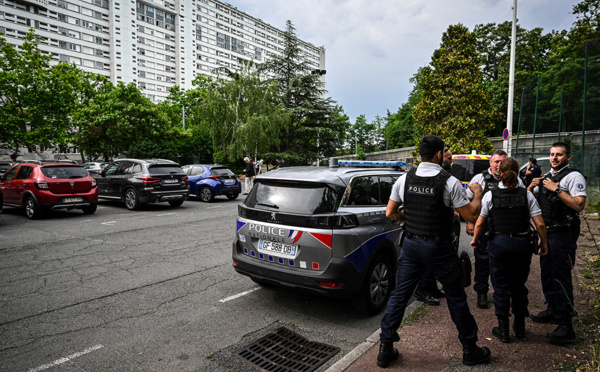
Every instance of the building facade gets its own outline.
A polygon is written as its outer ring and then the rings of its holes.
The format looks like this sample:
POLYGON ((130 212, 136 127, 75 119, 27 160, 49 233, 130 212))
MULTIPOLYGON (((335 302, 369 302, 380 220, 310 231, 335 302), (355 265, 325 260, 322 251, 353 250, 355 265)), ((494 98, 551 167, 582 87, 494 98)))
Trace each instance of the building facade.
MULTIPOLYGON (((0 31, 10 44, 19 45, 30 28, 34 29, 37 35, 45 38, 38 47, 42 53, 51 55, 53 64, 62 61, 74 64, 85 70, 105 76, 112 82, 136 83, 145 96, 156 102, 166 99, 170 87, 177 84, 183 89, 191 89, 193 80, 198 74, 211 75, 221 66, 236 71, 244 61, 264 62, 273 55, 280 55, 283 50, 283 31, 241 11, 229 4, 213 0, 0 0, 0 31)), ((325 48, 298 40, 304 58, 314 70, 325 71, 325 48)))

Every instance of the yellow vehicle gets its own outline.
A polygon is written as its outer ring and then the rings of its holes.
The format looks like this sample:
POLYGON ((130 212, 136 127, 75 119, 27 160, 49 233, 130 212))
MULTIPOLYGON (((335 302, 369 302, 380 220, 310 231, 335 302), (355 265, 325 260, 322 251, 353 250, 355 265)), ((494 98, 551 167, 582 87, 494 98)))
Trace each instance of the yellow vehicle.
POLYGON ((476 175, 489 168, 490 164, 491 155, 469 154, 457 154, 452 156, 453 162, 450 173, 461 181, 462 186, 466 189, 470 180, 476 175))

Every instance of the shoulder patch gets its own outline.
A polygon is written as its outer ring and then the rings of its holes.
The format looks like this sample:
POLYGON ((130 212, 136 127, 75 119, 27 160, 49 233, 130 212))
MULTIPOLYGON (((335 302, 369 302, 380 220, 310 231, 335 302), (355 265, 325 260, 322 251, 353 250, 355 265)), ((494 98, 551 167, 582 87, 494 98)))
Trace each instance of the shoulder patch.
POLYGON ((578 183, 576 186, 577 190, 581 191, 585 190, 585 185, 581 183, 578 183))

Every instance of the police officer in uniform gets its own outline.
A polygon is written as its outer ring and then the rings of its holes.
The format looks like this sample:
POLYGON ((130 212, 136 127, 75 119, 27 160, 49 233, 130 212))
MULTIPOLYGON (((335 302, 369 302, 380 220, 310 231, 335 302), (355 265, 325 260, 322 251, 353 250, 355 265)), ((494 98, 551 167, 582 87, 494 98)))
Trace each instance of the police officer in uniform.
POLYGON ((542 178, 534 178, 528 189, 538 195, 543 218, 547 226, 549 251, 547 255, 542 257, 540 262, 541 268, 542 289, 547 303, 547 309, 537 314, 531 314, 531 319, 539 323, 548 323, 557 324, 556 329, 545 336, 552 342, 559 344, 573 343, 577 340, 572 324, 573 308, 573 288, 571 272, 575 261, 575 256, 580 229, 579 212, 585 207, 586 193, 586 181, 583 175, 578 171, 569 167, 569 162, 571 158, 571 149, 568 144, 561 142, 555 142, 550 149, 550 159, 551 171, 542 178))
MULTIPOLYGON (((417 288, 414 293, 416 299, 432 306, 439 306, 440 304, 439 298, 445 297, 445 293, 439 289, 434 274, 430 269, 426 269, 418 284, 417 288)), ((446 147, 444 150, 444 159, 441 167, 446 171, 450 172, 452 164, 452 152, 446 147)))
POLYGON ((528 290, 525 284, 529 274, 533 249, 529 234, 529 218, 533 219, 540 237, 539 254, 544 256, 547 252, 546 229, 539 206, 532 193, 523 188, 518 186, 518 178, 519 166, 516 159, 508 157, 501 162, 499 169, 501 180, 497 187, 483 195, 481 212, 475 226, 474 235, 471 244, 475 249, 487 225, 489 237, 488 245, 491 274, 491 280, 494 291, 493 298, 498 325, 492 329, 492 333, 504 343, 510 343, 509 330, 509 313, 511 306, 514 317, 513 329, 517 338, 525 338, 525 317, 529 316, 528 307, 528 290))
POLYGON ((422 162, 417 168, 400 177, 394 185, 386 211, 388 217, 398 221, 404 220, 406 235, 398 262, 398 268, 395 288, 391 294, 385 314, 381 321, 380 348, 377 360, 377 365, 384 368, 400 356, 398 350, 393 347, 393 342, 399 341, 398 329, 403 318, 407 304, 418 282, 426 268, 430 268, 438 281, 442 283, 451 317, 458 330, 458 337, 463 346, 463 365, 474 365, 489 362, 491 354, 488 348, 476 346, 478 327, 468 307, 467 296, 462 285, 462 274, 458 258, 451 239, 453 215, 453 206, 466 221, 475 222, 481 207, 482 189, 477 183, 469 186, 474 194, 473 202, 469 202, 459 181, 441 168, 444 150, 444 143, 438 136, 427 135, 419 142, 419 151, 422 162))
MULTIPOLYGON (((488 279, 490 274, 488 250, 488 240, 486 235, 480 237, 478 248, 474 250, 475 264, 475 271, 473 288, 477 295, 477 307, 484 309, 488 308, 488 294, 489 288, 488 279)), ((506 158, 507 154, 504 150, 496 150, 491 156, 489 169, 485 170, 481 173, 473 177, 470 183, 477 183, 481 185, 484 194, 491 189, 497 188, 500 181, 499 168, 500 163, 506 158)), ((467 222, 466 227, 466 231, 468 235, 473 235, 474 228, 474 224, 467 222)), ((467 188, 467 196, 472 199, 472 194, 467 188)), ((519 186, 525 187, 521 179, 519 179, 519 186)))

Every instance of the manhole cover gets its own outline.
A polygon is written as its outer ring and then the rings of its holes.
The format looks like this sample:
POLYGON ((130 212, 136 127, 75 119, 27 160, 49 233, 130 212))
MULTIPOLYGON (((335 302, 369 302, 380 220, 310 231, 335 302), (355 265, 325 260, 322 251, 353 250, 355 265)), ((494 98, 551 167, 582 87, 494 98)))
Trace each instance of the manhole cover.
POLYGON ((296 371, 310 372, 316 369, 338 352, 341 348, 318 342, 312 341, 283 327, 281 327, 274 332, 265 336, 252 344, 236 353, 236 356, 253 365, 261 371, 289 372, 296 371))

